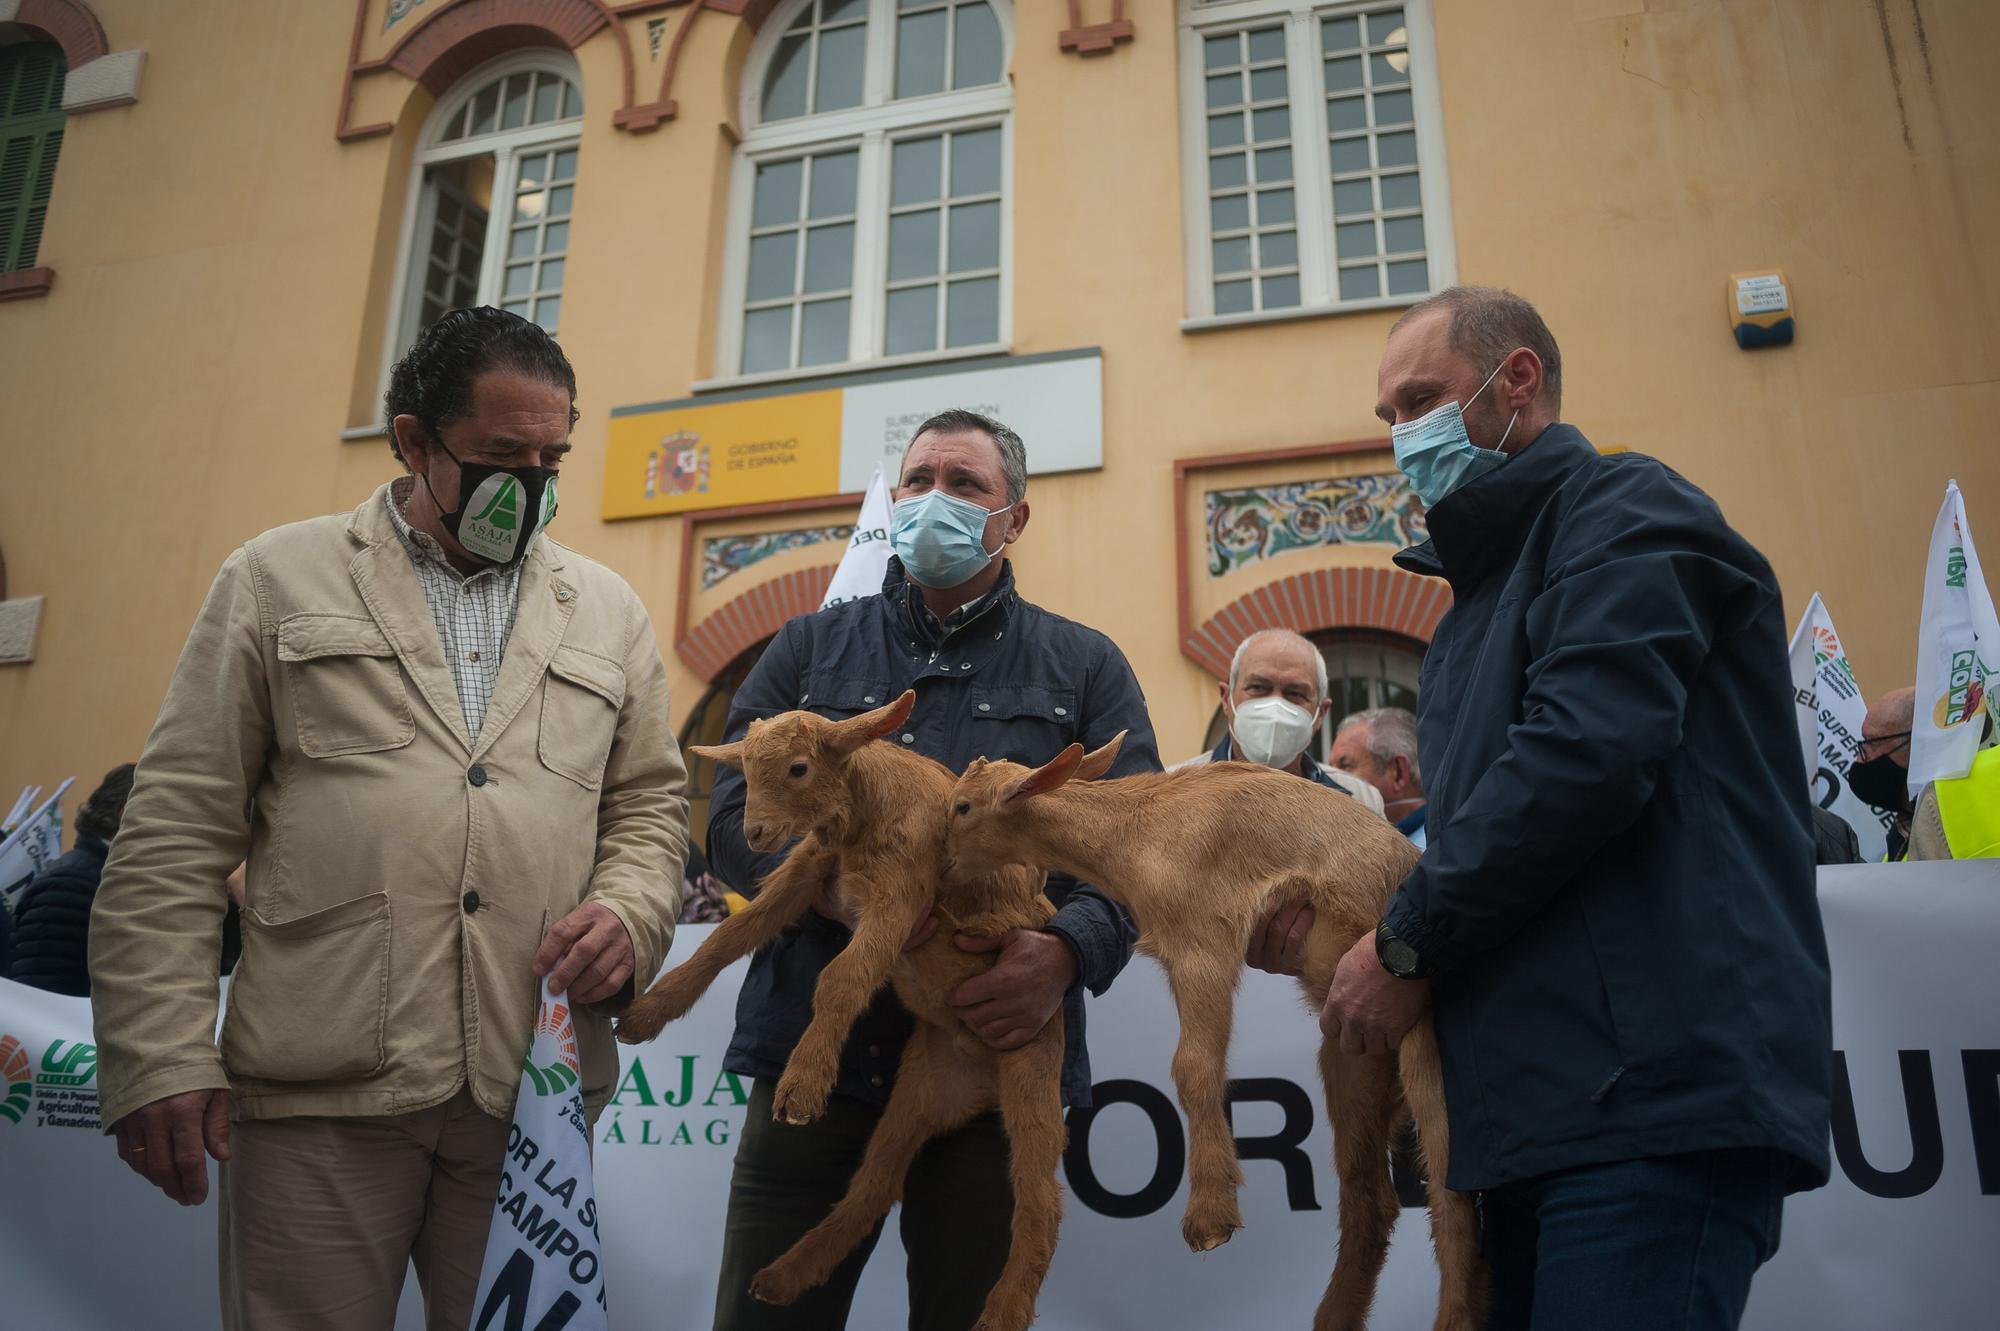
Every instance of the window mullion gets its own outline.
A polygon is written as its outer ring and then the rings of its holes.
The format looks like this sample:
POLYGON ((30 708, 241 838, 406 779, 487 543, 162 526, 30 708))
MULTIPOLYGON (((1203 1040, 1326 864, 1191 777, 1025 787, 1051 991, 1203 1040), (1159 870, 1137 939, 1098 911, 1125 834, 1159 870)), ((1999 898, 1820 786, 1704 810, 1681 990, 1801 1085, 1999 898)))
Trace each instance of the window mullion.
POLYGON ((1293 14, 1287 26, 1288 78, 1294 147, 1294 197, 1298 220, 1301 306, 1323 305, 1332 301, 1335 295, 1332 212, 1323 73, 1318 55, 1317 14, 1309 10, 1293 14))
POLYGON ((856 186, 855 248, 851 298, 849 359, 864 360, 880 354, 885 338, 885 323, 888 223, 888 139, 878 130, 865 136, 859 147, 856 186))
POLYGON ((871 107, 881 105, 893 100, 896 21, 895 0, 871 0, 864 74, 863 107, 871 107))
POLYGON ((513 209, 518 159, 512 147, 501 147, 494 150, 495 166, 479 280, 479 298, 482 304, 498 305, 508 226, 513 209))

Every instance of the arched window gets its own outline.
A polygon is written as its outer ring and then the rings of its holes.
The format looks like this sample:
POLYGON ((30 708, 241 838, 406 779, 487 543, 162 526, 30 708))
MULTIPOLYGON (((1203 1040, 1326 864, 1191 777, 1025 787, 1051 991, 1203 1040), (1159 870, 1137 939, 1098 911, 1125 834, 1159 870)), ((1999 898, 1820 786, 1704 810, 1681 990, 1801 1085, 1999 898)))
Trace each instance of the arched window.
MULTIPOLYGON (((1328 696, 1334 703, 1308 751, 1319 761, 1325 761, 1340 721, 1353 713, 1377 707, 1398 707, 1414 712, 1417 704, 1419 674, 1425 649, 1424 644, 1401 636, 1369 629, 1336 629, 1306 634, 1325 658, 1328 672, 1328 696)), ((1211 752, 1227 732, 1227 720, 1219 705, 1211 720, 1206 743, 1211 752)))
POLYGON ((738 154, 718 362, 726 375, 752 375, 883 359, 1004 350, 1007 333, 1009 87, 1005 80, 1011 12, 1001 0, 792 0, 766 25, 751 53, 742 109, 747 130, 738 154))
POLYGON ((439 101, 424 129, 415 167, 417 173, 392 350, 408 347, 420 330, 453 307, 494 304, 541 324, 552 333, 558 330, 583 107, 576 68, 567 55, 550 50, 505 56, 476 70, 439 101))
POLYGON ((689 745, 717 745, 723 742, 727 716, 735 694, 772 640, 767 637, 746 650, 722 672, 692 708, 679 739, 688 771, 689 837, 705 851, 716 764, 687 750, 689 745))
POLYGON ((30 42, 0 47, 0 273, 34 269, 64 131, 64 114, 61 107, 67 68, 61 47, 51 42, 30 42))

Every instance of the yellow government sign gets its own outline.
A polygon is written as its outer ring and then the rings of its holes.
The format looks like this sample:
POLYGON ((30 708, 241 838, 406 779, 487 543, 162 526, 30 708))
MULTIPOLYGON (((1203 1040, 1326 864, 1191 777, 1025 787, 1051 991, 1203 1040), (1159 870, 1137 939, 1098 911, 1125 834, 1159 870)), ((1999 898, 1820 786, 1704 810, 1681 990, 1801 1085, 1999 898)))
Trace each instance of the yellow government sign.
POLYGON ((632 518, 838 493, 842 429, 842 392, 832 389, 693 405, 675 405, 614 415, 609 424, 603 515, 607 519, 632 518))

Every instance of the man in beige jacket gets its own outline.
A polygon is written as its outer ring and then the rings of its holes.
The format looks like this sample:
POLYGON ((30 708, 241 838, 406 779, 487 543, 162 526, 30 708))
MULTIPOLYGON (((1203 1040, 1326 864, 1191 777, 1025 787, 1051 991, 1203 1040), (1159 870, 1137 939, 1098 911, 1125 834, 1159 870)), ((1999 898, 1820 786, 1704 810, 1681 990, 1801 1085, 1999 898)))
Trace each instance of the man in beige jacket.
POLYGON ((664 670, 648 615, 622 578, 540 534, 555 506, 555 476, 575 419, 573 371, 542 329, 496 309, 456 310, 428 329, 394 372, 387 400, 394 452, 410 471, 349 513, 284 526, 254 538, 225 561, 187 643, 137 770, 136 786, 95 902, 90 943, 103 1115, 131 1167, 186 1206, 207 1195, 205 1149, 220 1161, 223 1321, 230 1328, 387 1327, 413 1257, 433 1329, 466 1327, 541 982, 575 1003, 587 1107, 602 1107, 619 1066, 607 1018, 657 971, 669 944, 686 844, 685 770, 669 727, 664 670), (248 858, 242 949, 217 1047, 216 938, 227 902, 214 886, 248 858))

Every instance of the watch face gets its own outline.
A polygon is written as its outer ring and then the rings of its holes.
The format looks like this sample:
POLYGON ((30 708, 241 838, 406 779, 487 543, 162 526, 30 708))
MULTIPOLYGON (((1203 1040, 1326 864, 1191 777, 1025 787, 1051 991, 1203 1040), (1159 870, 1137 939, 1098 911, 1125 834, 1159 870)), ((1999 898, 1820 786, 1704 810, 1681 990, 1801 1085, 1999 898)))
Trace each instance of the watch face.
POLYGON ((1408 977, 1419 966, 1419 957, 1415 950, 1400 938, 1390 936, 1381 938, 1380 957, 1386 970, 1400 978, 1408 977))

